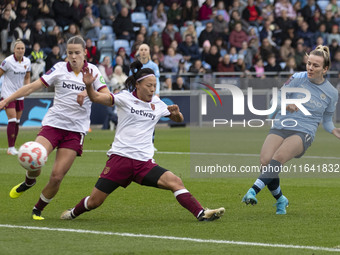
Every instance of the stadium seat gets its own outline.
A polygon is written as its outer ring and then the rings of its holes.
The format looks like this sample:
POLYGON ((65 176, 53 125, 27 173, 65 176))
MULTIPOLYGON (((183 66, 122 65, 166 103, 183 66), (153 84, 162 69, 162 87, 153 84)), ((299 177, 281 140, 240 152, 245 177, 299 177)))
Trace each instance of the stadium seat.
POLYGON ((117 52, 120 47, 126 48, 125 49, 125 50, 128 55, 132 52, 131 51, 130 45, 128 40, 120 39, 114 41, 114 51, 117 52))
MULTIPOLYGON (((133 23, 137 23, 141 25, 144 25, 147 29, 149 26, 149 22, 147 18, 145 13, 141 12, 133 12, 131 15, 131 20, 133 23)), ((134 31, 138 31, 140 27, 139 26, 135 26, 134 29, 134 31)))
POLYGON ((286 63, 286 62, 281 62, 279 63, 283 71, 284 67, 285 69, 286 63))
POLYGON ((115 38, 115 35, 113 31, 113 28, 110 26, 102 26, 102 28, 100 30, 99 39, 112 40, 112 42, 115 38))
POLYGON ((97 42, 97 46, 100 51, 104 49, 107 50, 112 50, 113 52, 113 41, 108 39, 109 40, 105 39, 107 40, 100 40, 97 42))
POLYGON ((113 55, 113 51, 109 51, 108 49, 108 51, 104 49, 102 50, 104 51, 101 51, 99 63, 103 63, 102 62, 104 58, 104 57, 109 56, 110 58, 110 64, 112 61, 113 55))
POLYGON ((101 30, 100 28, 100 33, 105 34, 112 34, 113 32, 113 28, 110 26, 102 26, 101 30))
POLYGON ((321 9, 322 13, 325 14, 327 5, 331 2, 327 0, 320 0, 318 1, 317 2, 317 3, 321 9))
POLYGON ((199 37, 201 32, 205 29, 205 26, 200 26, 196 27, 196 29, 197 39, 199 37))

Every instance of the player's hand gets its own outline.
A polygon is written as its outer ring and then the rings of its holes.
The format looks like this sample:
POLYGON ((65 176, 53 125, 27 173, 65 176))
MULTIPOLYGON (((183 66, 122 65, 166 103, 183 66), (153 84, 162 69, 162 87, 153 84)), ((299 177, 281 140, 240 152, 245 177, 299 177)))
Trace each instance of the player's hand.
POLYGON ((176 105, 170 105, 167 107, 169 111, 172 115, 178 115, 180 113, 178 105, 174 104, 176 105))
POLYGON ((84 101, 87 96, 87 91, 85 90, 83 91, 77 95, 77 103, 81 106, 83 105, 84 101))
POLYGON ((300 109, 294 104, 289 104, 286 106, 286 110, 292 113, 295 112, 296 112, 300 109))
POLYGON ((0 101, 0 110, 7 106, 8 104, 8 102, 7 104, 5 100, 1 100, 3 101, 0 101))
POLYGON ((93 70, 88 68, 89 67, 86 67, 81 70, 81 71, 83 75, 83 82, 84 82, 86 86, 91 86, 98 76, 98 75, 97 73, 94 77, 93 74, 93 70))
POLYGON ((336 136, 336 137, 340 139, 340 128, 334 128, 332 132, 332 134, 336 136))

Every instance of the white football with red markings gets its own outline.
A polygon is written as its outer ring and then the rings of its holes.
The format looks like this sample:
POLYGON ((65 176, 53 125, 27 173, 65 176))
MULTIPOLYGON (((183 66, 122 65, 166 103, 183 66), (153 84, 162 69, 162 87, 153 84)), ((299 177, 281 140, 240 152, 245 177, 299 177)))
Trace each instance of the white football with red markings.
POLYGON ((18 160, 22 167, 29 171, 35 171, 39 170, 44 166, 46 162, 48 157, 47 155, 47 151, 44 146, 43 146, 39 143, 32 141, 23 144, 20 148, 18 154, 18 160))

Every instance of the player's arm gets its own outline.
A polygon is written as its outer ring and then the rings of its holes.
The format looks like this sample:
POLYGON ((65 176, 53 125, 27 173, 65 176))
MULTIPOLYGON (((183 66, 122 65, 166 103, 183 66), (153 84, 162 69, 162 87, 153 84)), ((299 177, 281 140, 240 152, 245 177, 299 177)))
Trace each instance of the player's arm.
POLYGON ((85 84, 87 93, 91 101, 97 103, 102 104, 108 106, 112 106, 113 104, 113 97, 112 95, 106 87, 107 91, 104 89, 100 92, 95 91, 92 85, 98 76, 98 74, 97 73, 94 77, 93 74, 93 70, 91 70, 87 67, 82 70, 83 76, 83 81, 85 84))
POLYGON ((30 80, 31 76, 30 77, 30 72, 26 72, 26 74, 24 78, 24 85, 26 85, 30 84, 30 80))
POLYGON ((17 99, 17 98, 24 97, 29 95, 33 92, 44 87, 44 85, 40 78, 39 80, 34 81, 34 82, 22 87, 10 96, 0 102, 0 109, 2 109, 11 102, 17 99))
POLYGON ((184 120, 184 118, 178 106, 179 105, 170 105, 169 104, 168 109, 170 113, 170 114, 169 118, 173 121, 178 122, 183 122, 184 120))
POLYGON ((333 113, 327 112, 325 112, 323 116, 322 124, 324 129, 328 132, 334 135, 338 138, 340 139, 340 128, 337 128, 335 127, 332 119, 333 113))
POLYGON ((6 72, 4 70, 0 68, 0 77, 6 72))

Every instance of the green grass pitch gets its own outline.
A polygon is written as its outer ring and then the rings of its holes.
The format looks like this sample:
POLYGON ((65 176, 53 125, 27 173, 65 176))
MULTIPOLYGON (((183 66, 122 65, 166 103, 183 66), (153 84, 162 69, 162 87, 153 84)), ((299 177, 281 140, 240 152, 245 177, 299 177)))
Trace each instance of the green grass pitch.
MULTIPOLYGON (((55 153, 51 154, 35 187, 13 201, 8 195, 10 188, 24 179, 24 170, 19 166, 16 157, 6 155, 7 142, 5 129, 0 129, 0 254, 215 254, 333 254, 340 251, 340 173, 335 178, 282 178, 281 183, 282 190, 290 202, 286 215, 275 215, 274 200, 266 188, 258 196, 259 203, 255 206, 246 206, 240 202, 242 197, 256 179, 252 178, 192 178, 190 174, 190 154, 165 154, 160 152, 190 152, 190 128, 171 128, 157 127, 155 145, 159 151, 154 157, 157 163, 181 177, 188 190, 206 207, 214 208, 224 206, 227 212, 220 220, 212 222, 199 222, 187 211, 178 204, 171 192, 148 187, 142 187, 134 183, 126 189, 120 188, 110 195, 100 208, 85 214, 72 221, 63 221, 59 219, 61 213, 66 209, 73 207, 82 198, 90 193, 107 159, 105 152, 109 148, 114 136, 114 132, 94 129, 85 139, 83 156, 78 158, 65 178, 57 195, 42 213, 46 220, 37 222, 31 219, 31 211, 49 177, 55 153), (125 233, 210 240, 223 240, 241 242, 248 242, 235 244, 204 242, 200 241, 160 239, 148 237, 122 236, 100 234, 104 232, 125 233), (335 252, 333 251, 292 248, 287 245, 335 248, 335 252), (244 245, 251 242, 284 245, 281 247, 264 247, 244 245), (98 231, 98 234, 84 232, 79 233, 62 231, 62 229, 74 229, 98 231), (11 228, 7 226, 30 226, 38 229, 27 229, 11 228)), ((230 144, 226 153, 245 154, 258 154, 269 128, 225 128, 225 135, 230 144)), ((339 163, 340 140, 320 129, 312 146, 303 158, 291 161, 300 164, 339 163), (318 156, 324 158, 313 158, 309 156, 318 156)), ((259 157, 245 157, 241 155, 230 155, 225 158, 236 165, 249 164, 256 165, 259 161, 259 157)), ((17 142, 17 147, 24 142, 35 139, 38 129, 28 130, 21 129, 17 142)))

